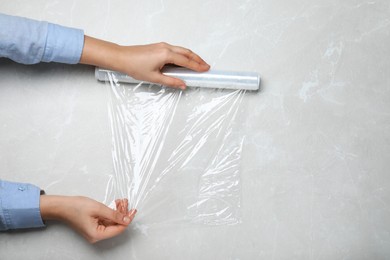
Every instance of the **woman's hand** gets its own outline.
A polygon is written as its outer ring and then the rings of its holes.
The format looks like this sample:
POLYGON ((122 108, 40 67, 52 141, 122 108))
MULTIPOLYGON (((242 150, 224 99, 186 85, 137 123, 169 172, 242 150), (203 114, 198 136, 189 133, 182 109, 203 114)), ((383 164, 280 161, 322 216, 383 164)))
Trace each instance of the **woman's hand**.
POLYGON ((43 220, 49 220, 53 219, 62 221, 68 224, 86 238, 90 243, 94 243, 98 241, 116 236, 123 232, 132 221, 136 213, 135 209, 128 211, 128 203, 127 199, 120 200, 116 200, 116 210, 114 210, 101 203, 86 197, 76 197, 60 196, 42 195, 40 199, 40 205, 41 215, 43 220))
POLYGON ((186 85, 182 80, 164 75, 160 72, 164 65, 169 64, 173 64, 197 71, 202 72, 209 70, 210 66, 199 56, 190 50, 185 48, 164 43, 160 43, 147 45, 133 46, 120 46, 113 43, 107 42, 87 36, 85 36, 85 41, 80 63, 98 66, 126 73, 136 79, 165 85, 171 87, 185 89, 186 85))

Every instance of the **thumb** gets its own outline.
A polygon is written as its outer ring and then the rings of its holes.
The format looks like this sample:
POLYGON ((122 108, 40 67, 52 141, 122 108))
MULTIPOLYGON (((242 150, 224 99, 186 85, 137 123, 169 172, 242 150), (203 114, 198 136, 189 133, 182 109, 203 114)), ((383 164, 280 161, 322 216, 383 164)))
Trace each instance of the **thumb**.
POLYGON ((103 205, 103 206, 99 212, 99 214, 100 216, 118 224, 124 225, 128 225, 131 221, 130 217, 129 216, 118 211, 114 210, 110 208, 105 205, 103 205))

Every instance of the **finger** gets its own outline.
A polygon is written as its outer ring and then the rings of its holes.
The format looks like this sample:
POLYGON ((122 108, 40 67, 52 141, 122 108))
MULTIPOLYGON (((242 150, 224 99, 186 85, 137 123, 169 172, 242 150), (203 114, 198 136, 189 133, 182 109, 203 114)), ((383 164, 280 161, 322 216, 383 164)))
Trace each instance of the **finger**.
POLYGON ((209 68, 208 65, 204 65, 199 63, 198 62, 183 55, 176 53, 172 53, 171 57, 169 62, 174 64, 177 65, 188 68, 195 71, 204 71, 208 69, 209 68))
POLYGON ((188 49, 178 46, 171 46, 172 51, 177 52, 175 53, 181 54, 192 60, 193 60, 200 64, 204 66, 210 67, 200 56, 188 49))
MULTIPOLYGON (((118 235, 122 233, 127 227, 127 225, 124 225, 118 224, 108 220, 104 220, 108 222, 106 223, 102 223, 98 225, 96 229, 96 233, 93 235, 93 239, 89 240, 94 243, 95 242, 113 237, 118 235), (110 224, 108 223, 111 222, 110 224)), ((127 217, 128 217, 130 221, 129 223, 133 221, 134 218, 137 211, 136 209, 133 209, 128 212, 127 217)))
POLYGON ((183 91, 186 87, 186 86, 185 82, 177 78, 172 77, 164 75, 160 73, 159 72, 158 76, 153 79, 153 82, 155 82, 169 87, 183 89, 183 91))
POLYGON ((99 218, 104 218, 110 221, 112 221, 116 223, 124 225, 128 225, 130 222, 130 220, 128 216, 112 209, 103 204, 101 204, 101 206, 96 214, 99 218))
POLYGON ((127 199, 120 199, 118 200, 119 202, 117 206, 117 210, 123 214, 126 214, 128 211, 127 206, 128 208, 127 199))
MULTIPOLYGON (((128 214, 128 199, 116 199, 115 202, 116 206, 116 210, 120 212, 125 215, 128 214)), ((101 219, 99 220, 102 225, 107 226, 116 224, 116 222, 114 222, 111 220, 103 218, 99 218, 101 219)))
POLYGON ((126 200, 121 200, 121 206, 119 210, 122 214, 127 214, 128 211, 127 206, 128 206, 126 202, 124 201, 126 200))
POLYGON ((121 213, 127 214, 128 212, 128 199, 124 199, 124 212, 121 213))
POLYGON ((137 210, 136 209, 132 209, 128 212, 127 216, 128 214, 128 217, 132 220, 130 222, 133 220, 137 212, 137 210))
MULTIPOLYGON (((100 218, 99 220, 99 224, 106 226, 117 225, 117 223, 111 220, 103 218, 100 218)), ((130 212, 126 210, 127 211, 121 212, 125 216, 127 215, 130 219, 129 223, 131 223, 132 219, 130 212)))
MULTIPOLYGON (((114 223, 110 225, 99 225, 97 228, 96 241, 97 241, 110 238, 118 235, 124 231, 127 227, 126 225, 119 225, 114 223)), ((133 220, 137 211, 136 209, 133 209, 128 212, 127 217, 130 219, 130 223, 129 221, 130 224, 133 220)))
MULTIPOLYGON (((99 224, 106 226, 113 225, 117 223, 111 220, 100 217, 99 218, 99 224)), ((118 210, 121 208, 121 199, 116 199, 115 202, 115 209, 118 210)))

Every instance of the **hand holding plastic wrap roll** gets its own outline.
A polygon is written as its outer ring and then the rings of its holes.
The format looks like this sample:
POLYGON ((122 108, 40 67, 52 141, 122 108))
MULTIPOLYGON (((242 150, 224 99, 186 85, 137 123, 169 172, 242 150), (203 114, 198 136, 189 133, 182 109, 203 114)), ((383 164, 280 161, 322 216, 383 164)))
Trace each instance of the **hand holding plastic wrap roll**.
POLYGON ((186 89, 185 82, 181 79, 162 74, 161 70, 165 65, 170 64, 181 66, 199 72, 206 72, 210 67, 201 57, 190 50, 179 46, 174 46, 166 43, 162 43, 134 46, 123 46, 86 36, 83 52, 81 56, 80 63, 94 65, 124 73, 140 80, 157 83, 175 88, 186 89))

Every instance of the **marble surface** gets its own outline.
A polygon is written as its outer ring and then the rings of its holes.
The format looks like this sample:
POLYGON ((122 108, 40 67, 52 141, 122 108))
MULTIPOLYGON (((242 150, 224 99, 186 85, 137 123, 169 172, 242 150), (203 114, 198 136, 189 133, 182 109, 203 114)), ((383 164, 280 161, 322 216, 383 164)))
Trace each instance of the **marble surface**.
MULTIPOLYGON (((216 69, 256 71, 262 75, 262 89, 257 95, 245 95, 242 103, 241 132, 246 141, 242 150, 241 180, 241 224, 229 226, 147 226, 139 216, 125 235, 91 246, 73 231, 61 224, 50 223, 44 231, 11 232, 0 235, 0 259, 262 259, 390 259, 390 178, 387 167, 390 163, 390 2, 385 0, 367 1, 360 0, 240 1, 182 1, 162 0, 140 1, 1 1, 0 12, 44 20, 84 29, 86 34, 123 44, 138 44, 164 41, 189 47, 203 56, 216 69)), ((112 165, 106 86, 95 81, 92 67, 46 64, 25 67, 0 58, 0 174, 3 179, 35 183, 51 194, 85 195, 103 201, 112 165)))

